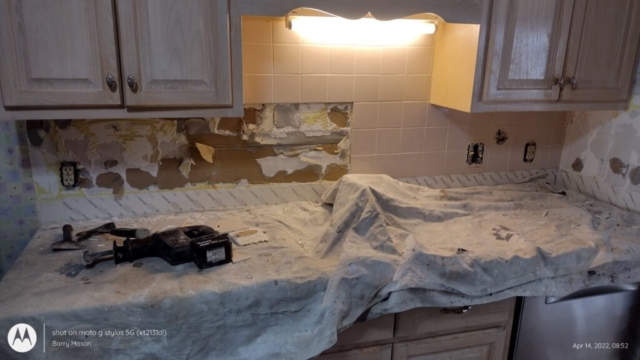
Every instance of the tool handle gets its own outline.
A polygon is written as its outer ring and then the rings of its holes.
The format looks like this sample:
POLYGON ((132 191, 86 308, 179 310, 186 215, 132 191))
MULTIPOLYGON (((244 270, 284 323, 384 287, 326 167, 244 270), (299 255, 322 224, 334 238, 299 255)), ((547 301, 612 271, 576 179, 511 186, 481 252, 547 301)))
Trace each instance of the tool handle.
POLYGON ((111 222, 90 230, 79 232, 76 235, 77 241, 81 241, 86 239, 92 236, 100 234, 109 233, 110 229, 115 229, 116 225, 112 222, 111 222))
POLYGON ((62 227, 63 233, 63 241, 73 241, 73 229, 71 225, 67 224, 62 227))
POLYGON ((149 237, 151 234, 149 230, 142 228, 114 228, 116 229, 111 229, 109 233, 114 236, 125 238, 130 238, 141 239, 149 237))
POLYGON ((140 239, 128 239, 124 241, 122 246, 118 246, 115 240, 113 246, 114 260, 116 264, 124 262, 132 262, 135 260, 147 257, 157 256, 157 247, 152 236, 140 239))

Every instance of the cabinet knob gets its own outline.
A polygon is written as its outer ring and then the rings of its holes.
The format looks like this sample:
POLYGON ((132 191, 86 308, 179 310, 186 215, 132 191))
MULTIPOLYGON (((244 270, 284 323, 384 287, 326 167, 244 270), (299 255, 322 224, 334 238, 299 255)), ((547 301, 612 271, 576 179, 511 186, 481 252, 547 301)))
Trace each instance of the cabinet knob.
POLYGON ((132 75, 129 75, 127 78, 127 83, 130 89, 134 92, 137 87, 137 83, 135 79, 132 75))
POLYGON ((572 89, 576 89, 577 87, 577 81, 576 77, 572 77, 568 80, 572 87, 572 89))
POLYGON ((561 89, 564 87, 565 83, 565 79, 562 77, 558 78, 556 78, 555 83, 555 85, 559 86, 560 90, 561 89))
POLYGON ((115 78, 110 74, 109 73, 106 77, 106 83, 109 89, 114 90, 116 89, 117 85, 115 78))

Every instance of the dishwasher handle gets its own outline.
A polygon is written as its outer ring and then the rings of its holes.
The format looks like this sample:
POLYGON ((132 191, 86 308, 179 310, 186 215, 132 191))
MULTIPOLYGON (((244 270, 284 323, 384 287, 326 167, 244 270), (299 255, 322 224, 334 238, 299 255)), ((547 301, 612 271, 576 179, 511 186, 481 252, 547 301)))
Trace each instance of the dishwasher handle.
POLYGON ((640 284, 613 284, 609 285, 605 285, 592 287, 579 290, 565 296, 559 297, 546 297, 545 304, 552 304, 561 302, 566 301, 598 296, 602 295, 634 291, 638 290, 640 284))

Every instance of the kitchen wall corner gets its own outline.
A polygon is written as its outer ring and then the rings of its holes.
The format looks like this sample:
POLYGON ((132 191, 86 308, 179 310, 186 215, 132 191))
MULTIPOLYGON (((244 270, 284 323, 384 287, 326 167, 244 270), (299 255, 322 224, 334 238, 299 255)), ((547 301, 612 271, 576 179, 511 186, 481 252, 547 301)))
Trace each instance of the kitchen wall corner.
POLYGON ((598 111, 569 113, 565 140, 561 156, 560 169, 569 173, 601 185, 612 187, 611 196, 618 197, 620 201, 629 197, 622 194, 629 192, 640 200, 640 66, 638 66, 631 100, 627 111, 598 111))
POLYGON ((0 278, 4 275, 26 245, 28 241, 35 233, 39 226, 34 187, 28 152, 24 121, 0 121, 0 140, 3 156, 0 162, 0 278))

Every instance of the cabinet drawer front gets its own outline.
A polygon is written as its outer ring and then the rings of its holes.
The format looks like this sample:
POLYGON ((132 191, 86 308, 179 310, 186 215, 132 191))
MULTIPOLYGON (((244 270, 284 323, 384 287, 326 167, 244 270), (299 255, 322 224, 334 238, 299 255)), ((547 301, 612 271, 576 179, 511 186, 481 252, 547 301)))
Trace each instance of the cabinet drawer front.
POLYGON ((30 107, 120 105, 121 101, 115 27, 113 2, 101 0, 0 0, 0 59, 3 102, 5 106, 30 107), (106 80, 109 74, 114 82, 106 80))
POLYGON ((124 92, 126 106, 142 106, 159 107, 178 106, 207 107, 231 105, 231 84, 228 9, 228 0, 118 0, 118 8, 123 74, 123 81, 127 82, 124 92))
POLYGON ((399 343, 393 345, 393 360, 407 360, 411 359, 430 360, 502 360, 507 334, 505 330, 497 328, 480 331, 464 333, 440 337, 410 341, 399 343))
POLYGON ((392 346, 393 345, 389 344, 388 345, 376 346, 358 349, 327 354, 322 354, 314 359, 319 360, 391 360, 392 346))
POLYGON ((394 335, 394 314, 388 314, 372 320, 356 324, 339 333, 337 343, 326 352, 333 352, 348 348, 352 348, 359 344, 371 343, 372 342, 388 340, 392 339, 394 335))
POLYGON ((507 327, 509 323, 515 304, 515 298, 495 302, 471 307, 466 313, 459 314, 451 313, 443 313, 441 308, 418 308, 403 312, 396 315, 396 328, 395 337, 400 338, 404 337, 411 338, 435 336, 493 327, 507 327))

